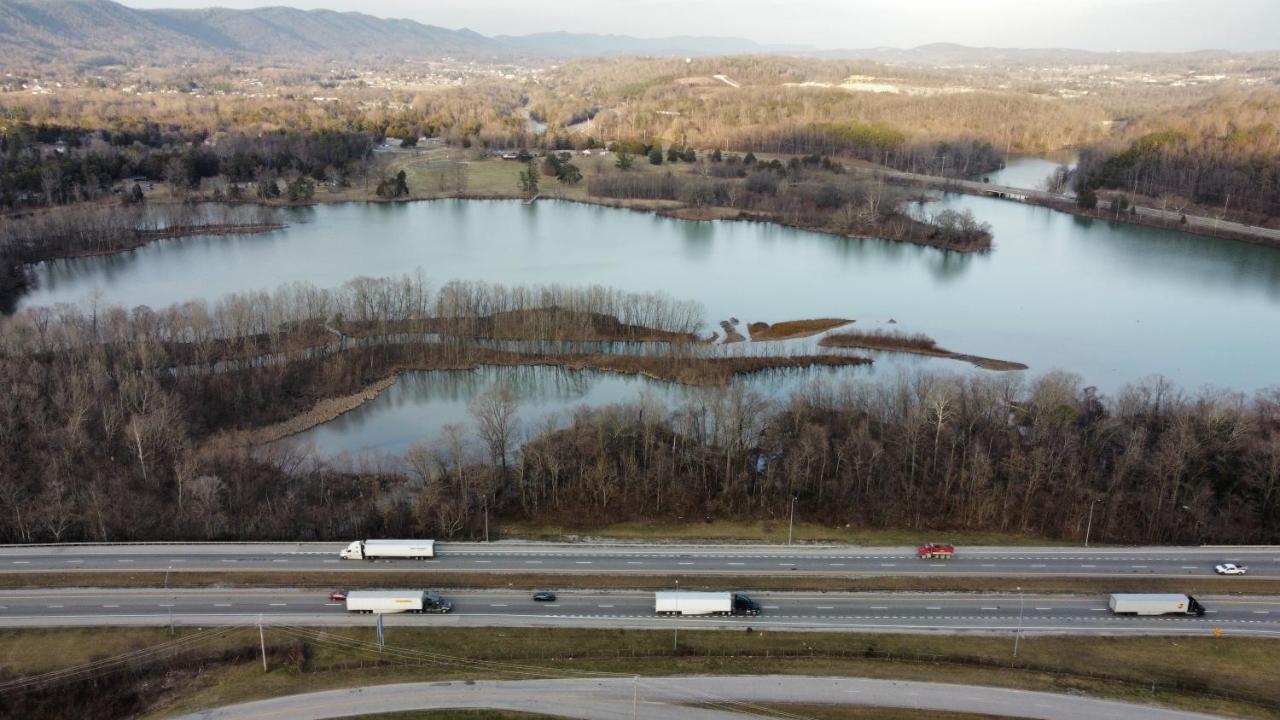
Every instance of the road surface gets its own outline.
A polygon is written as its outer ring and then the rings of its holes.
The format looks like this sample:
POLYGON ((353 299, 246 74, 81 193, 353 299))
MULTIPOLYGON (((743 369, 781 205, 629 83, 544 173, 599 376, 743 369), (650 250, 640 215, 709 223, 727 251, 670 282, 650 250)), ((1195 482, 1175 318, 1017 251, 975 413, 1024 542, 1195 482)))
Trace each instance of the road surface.
POLYGON ((341 561, 337 555, 346 543, 174 544, 21 546, 0 546, 0 572, 48 571, 77 572, 280 570, 341 571, 426 569, 444 571, 601 574, 766 575, 801 574, 843 576, 853 575, 1195 577, 1212 576, 1215 563, 1233 562, 1249 566, 1249 575, 1280 579, 1280 548, 1031 548, 961 547, 953 560, 921 561, 911 547, 662 545, 618 544, 543 544, 502 542, 494 543, 436 543, 437 558, 427 561, 341 561))
POLYGON ((639 679, 610 677, 570 679, 416 683, 374 686, 279 697, 234 705, 185 716, 184 720, 315 720, 366 714, 449 708, 485 708, 604 720, 740 720, 745 717, 760 717, 758 703, 814 703, 935 710, 1051 720, 1101 719, 1108 720, 1207 720, 1215 716, 1130 703, 1051 693, 964 685, 872 679, 789 676, 702 676, 639 679), (716 703, 717 707, 689 707, 716 703))
MULTIPOLYGON (((652 593, 633 591, 561 591, 556 602, 534 602, 527 591, 445 591, 456 607, 451 614, 389 615, 384 620, 394 626, 535 626, 673 629, 744 628, 815 631, 872 631, 1011 632, 1020 627, 1026 632, 1086 634, 1210 634, 1216 628, 1233 635, 1280 636, 1280 597, 1199 597, 1209 612, 1203 617, 1121 617, 1109 613, 1106 596, 1031 595, 996 594, 898 593, 753 593, 764 610, 755 617, 677 618, 655 616, 652 593)), ((347 613, 343 603, 331 601, 325 591, 264 589, 260 590, 120 590, 85 589, 0 591, 0 627, 96 626, 217 625, 249 625, 259 621, 286 625, 367 626, 374 622, 371 616, 347 613)))

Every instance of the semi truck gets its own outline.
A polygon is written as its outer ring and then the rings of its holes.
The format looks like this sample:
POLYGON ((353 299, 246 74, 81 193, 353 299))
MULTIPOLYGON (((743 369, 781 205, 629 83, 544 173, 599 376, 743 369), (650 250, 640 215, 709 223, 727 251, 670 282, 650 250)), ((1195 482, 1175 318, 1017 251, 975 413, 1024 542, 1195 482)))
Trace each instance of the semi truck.
POLYGON ((346 596, 346 610, 350 612, 371 614, 412 613, 449 613, 453 607, 452 602, 442 598, 437 592, 418 590, 372 590, 370 591, 349 591, 346 596))
POLYGON ((1182 594, 1140 594, 1118 593, 1110 595, 1109 608, 1113 614, 1149 616, 1170 615, 1186 615, 1203 616, 1207 610, 1194 597, 1182 594))
POLYGON ((760 605, 743 593, 731 592, 664 591, 655 593, 655 612, 660 615, 739 615, 754 616, 760 613, 760 605))
POLYGON ((375 539, 354 541, 340 552, 340 558, 371 561, 379 559, 430 559, 434 557, 434 540, 375 539))

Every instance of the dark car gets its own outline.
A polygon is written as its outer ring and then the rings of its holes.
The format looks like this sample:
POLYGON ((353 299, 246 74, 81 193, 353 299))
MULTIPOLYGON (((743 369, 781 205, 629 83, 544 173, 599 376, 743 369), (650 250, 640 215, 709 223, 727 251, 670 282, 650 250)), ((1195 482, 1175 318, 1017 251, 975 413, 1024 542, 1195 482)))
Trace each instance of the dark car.
POLYGON ((556 601, 557 597, 555 593, 550 591, 540 591, 535 593, 531 596, 534 601, 545 602, 552 602, 556 601))
POLYGON ((329 601, 340 602, 345 601, 347 597, 347 592, 344 590, 334 590, 329 595, 329 601))

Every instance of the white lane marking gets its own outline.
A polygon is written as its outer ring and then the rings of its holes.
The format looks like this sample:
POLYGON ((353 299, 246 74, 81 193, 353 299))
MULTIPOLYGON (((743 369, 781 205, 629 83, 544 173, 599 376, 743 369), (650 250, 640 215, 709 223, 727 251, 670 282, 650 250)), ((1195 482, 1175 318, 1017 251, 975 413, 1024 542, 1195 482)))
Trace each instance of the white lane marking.
POLYGON ((1096 565, 1088 564, 1083 564, 1079 567, 1086 568, 1096 568, 1096 565))
POLYGON ((1043 564, 1033 564, 1029 566, 1032 568, 1044 568, 1047 566, 1043 564))
POLYGON ((997 607, 982 607, 979 609, 986 611, 997 611, 1000 609, 997 607))
POLYGON ((641 561, 627 561, 626 565, 627 564, 632 565, 640 565, 644 563, 641 561))
POLYGON ((761 607, 764 609, 779 609, 779 606, 774 606, 766 605, 761 607))
POLYGON ((883 567, 896 567, 896 563, 881 563, 880 566, 883 567))
POLYGON ((228 563, 234 563, 239 561, 235 559, 234 559, 221 559, 221 562, 228 563))
POLYGON ((680 562, 677 564, 683 566, 688 565, 692 565, 695 563, 691 562, 680 562))
POLYGON ((996 567, 996 565, 994 564, 981 564, 981 567, 996 567))
POLYGON ((491 603, 490 606, 493 607, 508 607, 508 605, 506 604, 501 604, 491 603))
POLYGON ((1053 608, 1051 607, 1036 607, 1035 610, 1040 611, 1046 611, 1053 610, 1053 608))
POLYGON ((30 561, 13 561, 12 564, 30 564, 30 561))
POLYGON ((888 606, 871 606, 870 609, 873 610, 889 610, 888 606))
POLYGON ((835 608, 832 606, 816 606, 816 609, 821 610, 831 610, 835 608))
POLYGON ((1198 566, 1181 566, 1181 569, 1198 569, 1198 566))
POLYGON ((215 602, 214 607, 231 607, 231 603, 216 603, 215 602))
POLYGON ((160 604, 157 606, 162 607, 167 607, 169 608, 174 607, 174 604, 160 604))
POLYGON ((50 609, 60 609, 64 607, 63 605, 48 605, 47 607, 50 609))
POLYGON ((488 564, 493 562, 489 560, 473 560, 473 562, 477 563, 481 563, 488 564))
POLYGON ((1252 612, 1255 614, 1265 615, 1269 614, 1269 611, 1261 610, 1256 610, 1252 612))
POLYGON ((131 563, 135 561, 132 559, 117 559, 117 562, 122 563, 131 563))
POLYGON ((172 563, 182 563, 187 561, 184 559, 170 559, 169 562, 172 563))
POLYGON ((328 602, 330 603, 325 603, 326 606, 341 606, 344 604, 333 602, 328 602))
POLYGON ((64 562, 71 563, 81 563, 85 562, 81 559, 76 559, 74 560, 67 560, 64 562))
POLYGON ((728 565, 733 566, 741 566, 745 564, 746 563, 738 562, 729 562, 728 565))
POLYGON ((778 563, 778 566, 784 567, 788 567, 793 565, 795 563, 778 563))
POLYGON ((286 559, 274 559, 270 562, 277 563, 285 563, 290 562, 286 559))
POLYGON ((1090 611, 1093 612, 1104 612, 1108 611, 1108 608, 1091 608, 1090 611))
POLYGON ((600 608, 612 608, 615 606, 611 604, 601 604, 597 606, 600 608))
POLYGON ((1139 568, 1144 569, 1148 567, 1147 565, 1131 565, 1131 568, 1139 568))
POLYGON ((274 607, 279 606, 287 606, 287 603, 269 603, 269 605, 274 607))
POLYGON ((525 564, 541 564, 542 562, 543 561, 537 560, 527 560, 526 559, 525 564))
POLYGON ((331 559, 327 559, 321 562, 328 563, 336 564, 340 561, 331 559))
POLYGON ((926 607, 925 610, 930 611, 940 611, 943 609, 940 607, 926 607))
POLYGON ((592 561, 575 561, 575 564, 592 564, 592 561))

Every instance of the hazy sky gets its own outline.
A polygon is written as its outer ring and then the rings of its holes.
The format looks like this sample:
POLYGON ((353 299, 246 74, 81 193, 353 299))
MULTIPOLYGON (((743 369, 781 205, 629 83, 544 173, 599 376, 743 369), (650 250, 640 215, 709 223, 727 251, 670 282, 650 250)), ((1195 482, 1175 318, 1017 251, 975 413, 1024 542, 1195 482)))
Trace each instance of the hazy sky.
POLYGON ((1237 50, 1280 49, 1280 0, 789 0, 373 0, 123 0, 133 7, 203 7, 213 5, 239 8, 274 5, 362 12, 384 17, 403 17, 450 28, 466 27, 485 34, 519 34, 557 30, 624 34, 648 37, 682 34, 736 36, 771 44, 805 44, 823 48, 906 47, 935 42, 1007 47, 1065 47, 1098 50, 1188 50, 1214 48, 1237 50))

